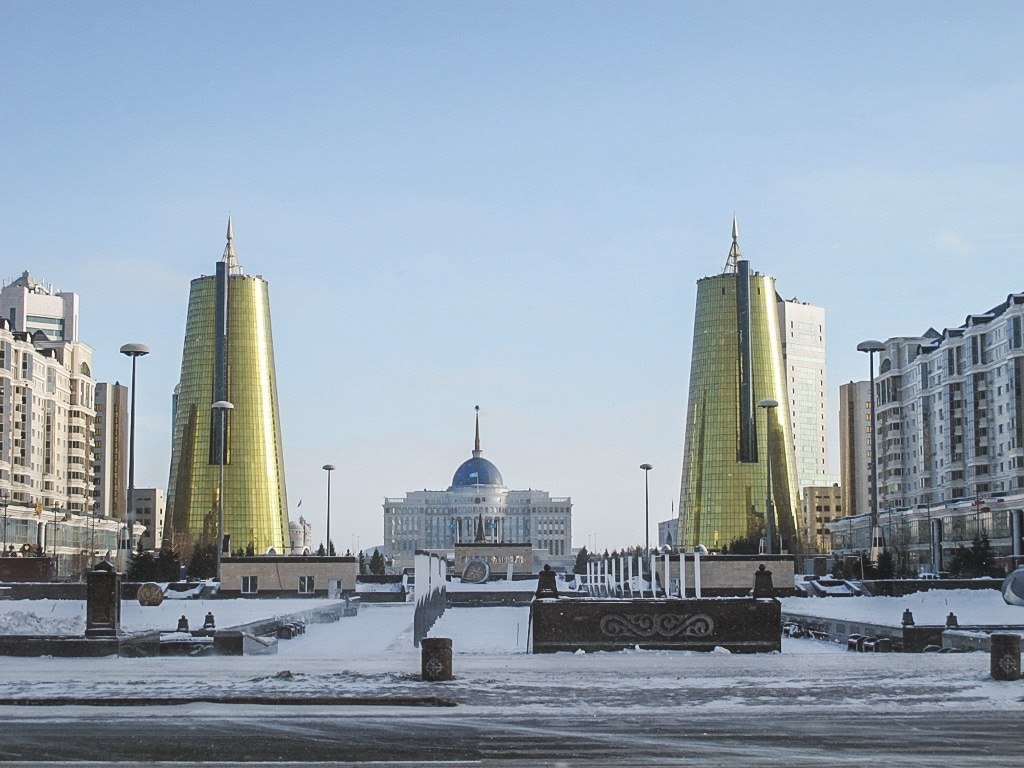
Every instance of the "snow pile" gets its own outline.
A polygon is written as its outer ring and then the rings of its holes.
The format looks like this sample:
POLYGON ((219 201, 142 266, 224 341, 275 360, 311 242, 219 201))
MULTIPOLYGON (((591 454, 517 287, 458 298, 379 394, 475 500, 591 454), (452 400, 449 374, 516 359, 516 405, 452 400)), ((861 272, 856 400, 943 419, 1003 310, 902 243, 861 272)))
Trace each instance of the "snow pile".
POLYGON ((61 635, 80 636, 84 634, 85 628, 84 615, 80 617, 68 617, 40 616, 33 612, 20 611, 0 612, 0 635, 61 635))
POLYGON ((858 622, 900 626, 904 609, 910 609, 917 625, 944 625, 950 611, 955 614, 961 626, 976 625, 987 626, 1024 625, 1024 607, 1006 605, 998 590, 965 590, 961 589, 920 592, 900 597, 878 597, 858 596, 839 599, 797 598, 784 598, 782 602, 783 612, 858 622))

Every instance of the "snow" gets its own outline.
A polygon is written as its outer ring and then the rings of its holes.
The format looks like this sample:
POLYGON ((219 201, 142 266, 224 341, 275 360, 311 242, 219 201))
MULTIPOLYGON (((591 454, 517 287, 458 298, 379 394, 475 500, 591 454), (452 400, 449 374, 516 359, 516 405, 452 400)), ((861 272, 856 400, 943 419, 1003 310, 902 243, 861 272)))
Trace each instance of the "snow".
POLYGON ((1024 625, 1024 607, 1007 605, 997 589, 969 590, 960 589, 919 592, 900 597, 873 597, 863 596, 836 598, 785 598, 781 601, 783 612, 856 622, 900 626, 904 610, 910 609, 917 625, 944 625, 949 612, 956 614, 960 626, 975 625, 991 626, 1012 625, 1024 625))
MULTIPOLYGON (((991 680, 988 654, 851 654, 838 644, 783 637, 782 654, 742 654, 628 650, 622 652, 529 654, 529 607, 452 608, 446 611, 429 634, 453 639, 455 681, 430 685, 419 680, 420 651, 412 645, 413 603, 362 605, 358 614, 329 624, 309 624, 304 635, 279 642, 277 656, 158 658, 0 658, 0 669, 6 696, 136 696, 143 681, 147 696, 190 696, 217 691, 225 695, 444 695, 457 699, 461 711, 510 706, 539 712, 572 704, 584 719, 588 711, 658 702, 658 706, 705 712, 758 712, 767 702, 799 716, 813 707, 870 706, 876 713, 947 707, 962 711, 990 712, 1020 706, 1022 687, 991 680)), ((928 592, 901 598, 786 599, 786 610, 830 612, 858 621, 898 622, 906 606, 912 609, 918 622, 942 623, 951 609, 962 622, 1024 623, 1024 610, 1005 605, 995 590, 978 592, 928 592)), ((125 630, 172 629, 183 612, 193 627, 200 627, 207 611, 214 612, 219 628, 327 604, 327 599, 275 600, 194 600, 146 608, 126 601, 121 620, 125 630)), ((72 627, 83 627, 84 604, 76 601, 0 601, 0 623, 24 632, 78 632, 72 627)))
MULTIPOLYGON (((129 633, 157 630, 171 631, 176 628, 179 618, 184 615, 188 620, 190 628, 199 630, 203 625, 207 612, 213 612, 217 627, 223 629, 261 619, 271 618, 300 612, 336 601, 304 599, 238 599, 166 600, 158 606, 143 606, 135 601, 122 601, 121 626, 123 631, 129 633)), ((7 634, 83 635, 85 630, 86 601, 70 600, 33 600, 29 601, 0 601, 0 630, 7 634)))

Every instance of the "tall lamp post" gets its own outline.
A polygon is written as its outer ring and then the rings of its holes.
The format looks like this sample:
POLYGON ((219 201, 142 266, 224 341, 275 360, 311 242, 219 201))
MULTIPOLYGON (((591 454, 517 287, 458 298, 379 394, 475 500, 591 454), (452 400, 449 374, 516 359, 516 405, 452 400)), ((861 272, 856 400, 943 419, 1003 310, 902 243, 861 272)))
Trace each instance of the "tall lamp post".
POLYGON ((56 546, 57 540, 57 534, 58 518, 61 508, 60 504, 55 504, 53 510, 53 531, 52 529, 53 538, 52 549, 54 561, 54 565, 56 568, 57 560, 56 546))
POLYGON ((131 394, 130 411, 128 485, 126 519, 127 534, 124 567, 127 571, 129 557, 131 553, 134 518, 134 480, 135 458, 135 425, 136 403, 136 363, 138 358, 147 355, 150 351, 147 346, 137 343, 129 343, 120 347, 120 353, 130 357, 132 361, 131 394))
POLYGON ((649 542, 649 497, 648 474, 653 467, 648 463, 644 463, 639 466, 644 471, 645 487, 645 550, 644 554, 645 558, 649 556, 650 551, 649 542))
POLYGON ((224 542, 224 506, 223 502, 224 488, 224 477, 227 449, 227 438, 226 421, 228 411, 233 410, 234 406, 231 402, 224 400, 214 402, 211 406, 212 411, 218 415, 217 459, 219 464, 218 505, 218 518, 216 556, 216 574, 219 583, 221 579, 222 554, 224 542))
POLYGON ((875 340, 867 340, 858 344, 856 350, 869 354, 871 441, 870 448, 871 466, 872 507, 871 512, 871 546, 872 560, 876 560, 878 551, 884 551, 885 545, 879 522, 878 501, 877 456, 877 432, 874 353, 885 351, 885 346, 882 342, 875 340))
POLYGON ((0 493, 0 504, 3 508, 3 549, 0 553, 0 557, 6 557, 8 553, 7 550, 8 544, 7 531, 9 496, 9 492, 3 489, 0 493))
POLYGON ((778 408, 778 402, 773 399, 763 399, 756 403, 758 407, 764 409, 766 414, 766 435, 765 439, 766 463, 766 493, 765 524, 766 554, 774 554, 775 520, 775 515, 772 494, 771 469, 771 409, 778 408))
POLYGON ((331 482, 331 472, 336 469, 335 465, 330 464, 326 464, 321 468, 327 472, 327 493, 326 516, 326 547, 325 552, 328 557, 331 553, 330 520, 331 482))

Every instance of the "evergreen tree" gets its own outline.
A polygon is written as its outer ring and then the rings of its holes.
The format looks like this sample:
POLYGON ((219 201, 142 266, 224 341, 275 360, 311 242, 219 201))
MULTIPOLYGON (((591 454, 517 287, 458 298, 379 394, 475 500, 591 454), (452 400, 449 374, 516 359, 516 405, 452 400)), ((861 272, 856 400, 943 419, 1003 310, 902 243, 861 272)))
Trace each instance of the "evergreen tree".
POLYGON ((329 556, 336 556, 335 546, 332 540, 328 542, 328 552, 329 556))
POLYGON ((997 564, 987 534, 982 534, 980 537, 976 536, 972 541, 972 545, 969 549, 961 547, 956 552, 950 563, 949 569, 952 575, 968 578, 987 576, 1001 576, 1005 575, 1002 567, 997 564))
POLYGON ((151 553, 147 552, 133 552, 130 556, 126 577, 128 581, 139 582, 156 581, 156 575, 155 561, 151 553))
POLYGON ((367 572, 367 564, 364 552, 361 549, 358 554, 358 564, 359 574, 364 576, 367 572))
POLYGON ((156 572, 157 580, 170 582, 179 580, 181 569, 181 563, 179 555, 169 548, 164 547, 159 550, 154 563, 156 572))
POLYGON ((384 575, 385 571, 385 564, 384 557, 380 554, 379 550, 375 549, 373 554, 371 557, 369 567, 371 574, 378 575, 384 575))
POLYGON ((316 555, 322 557, 326 555, 326 551, 325 547, 323 543, 320 543, 316 555))
POLYGON ((837 554, 833 554, 833 560, 830 571, 831 576, 836 579, 843 580, 849 578, 844 563, 837 554))
POLYGON ((587 571, 587 566, 589 561, 590 555, 586 547, 582 547, 577 554, 573 570, 574 573, 579 574, 585 574, 587 571))
POLYGON ((894 559, 891 550, 887 549, 879 554, 875 568, 876 572, 876 578, 881 579, 889 579, 893 578, 895 574, 894 559))
POLYGON ((191 578, 201 579, 208 578, 212 578, 216 576, 216 543, 209 544, 196 547, 189 562, 188 571, 191 578))

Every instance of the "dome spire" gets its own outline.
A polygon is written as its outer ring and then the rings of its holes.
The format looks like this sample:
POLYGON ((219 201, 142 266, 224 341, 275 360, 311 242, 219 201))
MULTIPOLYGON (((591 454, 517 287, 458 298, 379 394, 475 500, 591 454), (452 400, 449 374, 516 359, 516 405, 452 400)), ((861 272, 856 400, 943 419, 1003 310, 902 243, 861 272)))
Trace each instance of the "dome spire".
POLYGON ((472 453, 473 457, 477 458, 481 455, 480 438, 479 415, 480 407, 476 404, 475 409, 476 414, 475 419, 476 422, 475 427, 475 438, 474 449, 472 453))

